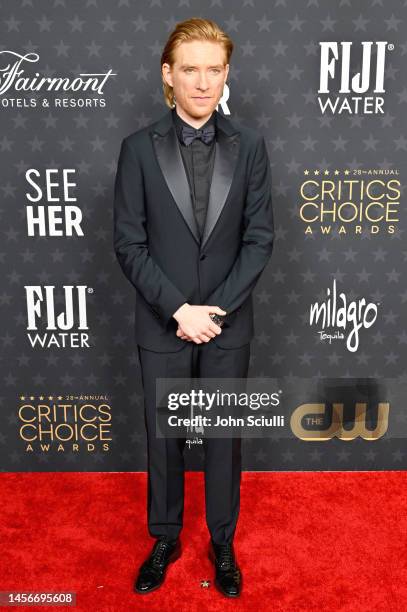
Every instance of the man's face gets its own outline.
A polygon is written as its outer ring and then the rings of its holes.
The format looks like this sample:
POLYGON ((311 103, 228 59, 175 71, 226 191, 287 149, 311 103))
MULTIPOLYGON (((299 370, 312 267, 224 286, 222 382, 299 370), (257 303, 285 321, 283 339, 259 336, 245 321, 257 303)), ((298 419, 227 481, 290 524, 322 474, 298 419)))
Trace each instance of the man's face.
POLYGON ((224 65, 225 59, 225 51, 221 43, 205 41, 182 42, 175 50, 175 61, 172 67, 167 64, 163 64, 162 69, 163 76, 168 84, 173 87, 176 100, 177 108, 181 108, 186 114, 197 119, 210 115, 216 107, 222 95, 229 68, 228 64, 224 65))

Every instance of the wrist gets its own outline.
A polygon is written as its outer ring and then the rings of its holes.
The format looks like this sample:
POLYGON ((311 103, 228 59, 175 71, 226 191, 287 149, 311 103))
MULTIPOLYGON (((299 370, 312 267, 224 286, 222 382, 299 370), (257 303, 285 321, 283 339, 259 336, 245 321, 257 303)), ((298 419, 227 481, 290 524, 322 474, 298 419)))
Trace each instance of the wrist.
POLYGON ((184 312, 190 308, 190 304, 189 304, 186 302, 178 308, 173 315, 173 318, 178 322, 179 322, 179 318, 184 312))

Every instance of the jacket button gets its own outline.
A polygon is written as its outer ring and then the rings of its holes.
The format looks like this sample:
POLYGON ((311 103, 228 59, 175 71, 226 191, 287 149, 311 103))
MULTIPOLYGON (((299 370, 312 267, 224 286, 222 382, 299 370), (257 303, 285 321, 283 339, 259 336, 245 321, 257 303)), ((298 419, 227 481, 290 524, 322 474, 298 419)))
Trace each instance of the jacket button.
POLYGON ((206 255, 205 254, 201 254, 200 256, 200 260, 204 260, 206 257, 206 255))

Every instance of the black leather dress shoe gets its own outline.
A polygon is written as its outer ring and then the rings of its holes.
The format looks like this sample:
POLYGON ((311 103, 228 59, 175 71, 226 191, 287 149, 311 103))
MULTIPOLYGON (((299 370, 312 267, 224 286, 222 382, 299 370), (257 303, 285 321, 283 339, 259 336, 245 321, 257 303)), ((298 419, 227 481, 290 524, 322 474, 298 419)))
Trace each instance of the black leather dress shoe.
POLYGON ((242 583, 242 576, 239 568, 237 564, 233 548, 233 544, 229 544, 219 545, 211 541, 209 558, 214 562, 216 571, 215 581, 215 585, 221 593, 229 597, 237 597, 240 595, 242 583))
POLYGON ((160 587, 164 580, 167 567, 170 562, 174 561, 180 557, 181 551, 180 540, 171 541, 166 538, 159 538, 154 545, 151 554, 140 567, 139 573, 134 585, 134 591, 138 593, 148 593, 160 587))

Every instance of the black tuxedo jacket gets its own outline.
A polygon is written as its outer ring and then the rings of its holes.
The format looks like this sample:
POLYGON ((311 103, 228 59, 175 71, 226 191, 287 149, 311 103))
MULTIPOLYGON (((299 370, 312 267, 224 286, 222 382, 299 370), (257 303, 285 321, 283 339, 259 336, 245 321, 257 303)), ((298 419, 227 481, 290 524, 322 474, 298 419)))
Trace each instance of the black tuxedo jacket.
POLYGON ((122 141, 115 183, 114 210, 114 250, 124 274, 136 289, 135 326, 136 342, 142 347, 159 352, 175 352, 190 343, 175 336, 178 324, 172 316, 182 303, 216 305, 227 311, 222 332, 210 341, 225 349, 243 346, 253 338, 254 332, 252 291, 272 252, 273 240, 273 219, 271 195, 271 171, 264 138, 251 128, 239 126, 216 111, 217 135, 215 158, 204 233, 200 240, 193 209, 190 192, 170 109, 160 120, 131 134, 122 141))

